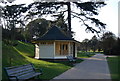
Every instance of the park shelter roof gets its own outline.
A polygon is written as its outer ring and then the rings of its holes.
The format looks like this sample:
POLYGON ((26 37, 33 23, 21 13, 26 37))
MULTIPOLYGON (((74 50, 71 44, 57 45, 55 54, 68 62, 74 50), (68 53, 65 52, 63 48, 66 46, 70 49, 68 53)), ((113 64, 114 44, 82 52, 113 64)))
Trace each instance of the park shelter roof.
POLYGON ((75 40, 73 38, 68 36, 59 28, 55 26, 52 27, 41 37, 36 40, 75 40))

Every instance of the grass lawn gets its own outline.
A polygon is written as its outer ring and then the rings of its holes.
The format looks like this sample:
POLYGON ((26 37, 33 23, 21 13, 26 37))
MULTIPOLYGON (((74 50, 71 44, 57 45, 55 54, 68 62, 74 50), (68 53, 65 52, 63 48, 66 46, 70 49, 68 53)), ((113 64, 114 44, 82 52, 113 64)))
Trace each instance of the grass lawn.
MULTIPOLYGON (((40 76, 40 79, 50 79, 54 78, 54 77, 59 75, 72 67, 73 67, 68 61, 51 62, 40 60, 35 59, 33 58, 34 56, 34 45, 27 43, 25 43, 20 41, 16 41, 18 42, 18 45, 14 47, 12 46, 7 45, 3 43, 2 44, 2 67, 16 66, 30 63, 33 63, 36 68, 42 68, 43 70, 43 75, 40 76)), ((7 79, 6 75, 3 69, 2 72, 3 70, 2 75, 2 79, 7 79)), ((82 60, 79 59, 77 62, 81 62, 82 60)))
POLYGON ((115 79, 119 79, 120 81, 120 63, 119 65, 120 61, 120 56, 115 56, 117 57, 109 57, 107 58, 110 71, 111 75, 111 77, 113 80, 114 81, 115 79))
POLYGON ((78 52, 77 57, 84 58, 88 58, 96 54, 93 52, 78 52))

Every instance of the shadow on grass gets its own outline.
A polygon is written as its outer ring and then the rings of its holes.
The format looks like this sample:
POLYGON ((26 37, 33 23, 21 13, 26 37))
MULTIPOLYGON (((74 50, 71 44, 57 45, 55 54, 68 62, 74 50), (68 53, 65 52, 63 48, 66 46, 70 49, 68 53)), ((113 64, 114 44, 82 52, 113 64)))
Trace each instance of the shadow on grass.
MULTIPOLYGON (((51 79, 55 77, 56 76, 57 76, 66 71, 72 67, 73 67, 73 64, 67 60, 63 61, 64 60, 60 61, 51 61, 47 62, 49 61, 38 60, 31 57, 34 55, 34 46, 31 44, 20 42, 18 42, 18 45, 14 47, 9 46, 4 44, 2 46, 3 53, 3 57, 2 61, 3 63, 3 67, 14 66, 21 65, 25 64, 32 63, 35 65, 35 68, 42 68, 43 70, 43 75, 40 76, 40 79, 51 79), (12 60, 11 58, 12 65, 10 65, 10 59, 9 59, 11 56, 12 60)), ((7 79, 7 77, 5 73, 5 72, 2 73, 5 75, 2 75, 3 79, 7 79)), ((79 63, 84 60, 79 59, 78 58, 76 63, 79 63)))
MULTIPOLYGON (((73 64, 79 63, 83 61, 84 60, 78 58, 77 57, 76 62, 71 62, 68 60, 52 60, 48 62, 55 63, 64 64, 64 65, 72 67, 75 65, 73 64)), ((51 64, 51 66, 52 66, 52 65, 51 64)))
MULTIPOLYGON (((42 74, 39 78, 43 80, 48 80, 52 79, 57 76, 68 70, 73 67, 74 67, 74 64, 82 62, 84 60, 78 59, 77 58, 76 63, 72 63, 67 60, 58 60, 46 61, 52 63, 48 65, 42 67, 43 69, 43 76, 42 74)), ((38 65, 38 67, 39 67, 39 66, 38 65)))

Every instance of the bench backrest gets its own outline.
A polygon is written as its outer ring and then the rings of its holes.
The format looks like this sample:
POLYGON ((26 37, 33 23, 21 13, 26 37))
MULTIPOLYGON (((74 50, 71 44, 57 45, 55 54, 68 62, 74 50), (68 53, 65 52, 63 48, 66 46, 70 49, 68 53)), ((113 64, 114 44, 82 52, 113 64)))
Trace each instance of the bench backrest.
POLYGON ((17 76, 22 75, 27 73, 34 72, 34 68, 32 64, 25 64, 27 65, 16 66, 10 67, 6 67, 4 68, 7 73, 8 76, 17 76))

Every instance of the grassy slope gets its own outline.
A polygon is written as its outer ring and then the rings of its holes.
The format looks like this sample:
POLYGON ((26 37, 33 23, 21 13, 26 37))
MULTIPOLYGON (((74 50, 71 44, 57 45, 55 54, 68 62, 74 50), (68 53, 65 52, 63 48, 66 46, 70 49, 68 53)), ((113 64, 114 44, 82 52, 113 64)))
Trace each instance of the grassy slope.
MULTIPOLYGON (((34 64, 36 68, 42 68, 43 70, 43 75, 39 77, 42 79, 51 79, 56 76, 71 68, 72 66, 64 62, 64 63, 59 62, 59 63, 50 62, 41 60, 38 60, 33 58, 34 56, 34 46, 31 44, 29 44, 18 41, 18 45, 14 47, 6 45, 3 43, 2 46, 2 65, 3 67, 14 66, 21 65, 25 64, 32 63, 34 64), (11 59, 11 63, 10 61, 11 59)), ((4 73, 4 69, 3 71, 3 79, 6 79, 6 74, 4 73)), ((80 59, 79 61, 81 61, 80 59)))
POLYGON ((119 67, 120 69, 120 63, 119 65, 120 61, 120 56, 115 56, 117 57, 109 57, 107 58, 109 67, 110 69, 111 77, 113 80, 114 81, 114 79, 119 79, 120 77, 120 72, 119 67))
POLYGON ((2 41, 0 41, 0 81, 2 80, 2 41))

